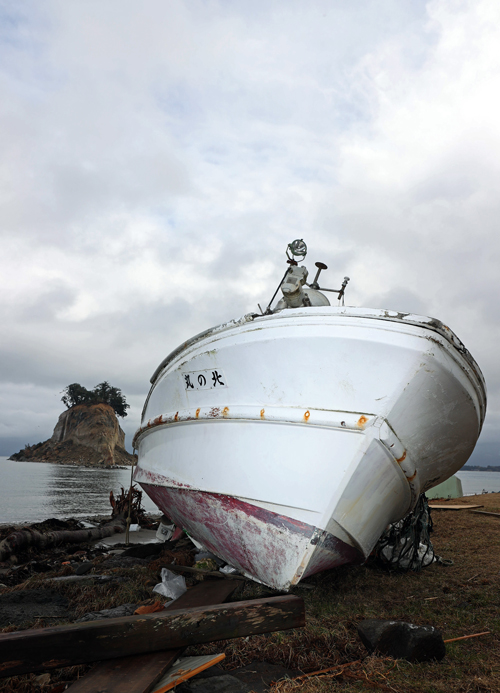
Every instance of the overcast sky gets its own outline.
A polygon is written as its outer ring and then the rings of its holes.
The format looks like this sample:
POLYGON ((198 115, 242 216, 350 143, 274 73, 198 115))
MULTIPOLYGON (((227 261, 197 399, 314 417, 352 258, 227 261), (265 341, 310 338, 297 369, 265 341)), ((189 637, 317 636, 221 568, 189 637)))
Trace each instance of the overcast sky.
POLYGON ((195 333, 267 303, 283 272, 285 245, 296 237, 308 243, 310 264, 319 259, 330 267, 325 276, 331 286, 350 276, 346 304, 415 312, 441 319, 459 335, 482 368, 488 387, 488 414, 474 462, 500 463, 500 307, 499 303, 500 135, 500 3, 496 0, 229 0, 0 0, 0 219, 2 270, 0 277, 0 455, 48 438, 63 408, 60 390, 75 381, 89 388, 104 380, 122 389, 132 407, 123 424, 130 445, 154 369, 174 347, 195 333))

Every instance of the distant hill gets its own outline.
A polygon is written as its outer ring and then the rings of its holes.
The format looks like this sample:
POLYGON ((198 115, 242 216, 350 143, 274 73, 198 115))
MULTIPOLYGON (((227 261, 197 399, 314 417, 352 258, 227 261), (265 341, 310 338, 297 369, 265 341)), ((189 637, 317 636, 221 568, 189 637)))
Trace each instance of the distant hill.
POLYGON ((462 469, 462 471, 472 471, 495 472, 500 472, 500 466, 492 466, 490 465, 485 467, 476 465, 465 465, 462 469))

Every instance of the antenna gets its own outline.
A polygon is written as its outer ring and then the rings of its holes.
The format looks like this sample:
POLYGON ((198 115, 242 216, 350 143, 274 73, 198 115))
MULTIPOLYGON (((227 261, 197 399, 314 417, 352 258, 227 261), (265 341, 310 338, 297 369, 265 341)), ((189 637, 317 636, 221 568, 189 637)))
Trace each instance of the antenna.
POLYGON ((319 290, 319 286, 318 281, 321 271, 324 270, 328 269, 327 265, 321 262, 316 262, 315 265, 318 269, 318 270, 315 277, 313 281, 309 286, 315 290, 319 290))
MULTIPOLYGON (((278 285, 264 312, 259 304, 259 308, 262 315, 268 315, 272 314, 271 306, 280 288, 289 274, 290 274, 297 285, 297 291, 300 291, 302 298, 302 305, 317 305, 311 304, 309 295, 302 296, 302 292, 299 285, 305 285, 316 291, 323 291, 337 293, 339 301, 342 300, 342 306, 344 303, 344 296, 349 277, 345 277, 340 289, 330 289, 320 287, 318 281, 322 271, 328 269, 327 265, 321 262, 315 262, 317 270, 313 283, 309 284, 304 280, 307 278, 307 270, 304 266, 298 270, 293 269, 300 262, 304 260, 307 254, 307 246, 303 239, 297 239, 287 245, 286 252, 288 267, 282 279, 278 285)), ((292 306, 285 296, 285 301, 288 302, 288 308, 292 306)), ((293 280, 286 280, 291 282, 293 280)))

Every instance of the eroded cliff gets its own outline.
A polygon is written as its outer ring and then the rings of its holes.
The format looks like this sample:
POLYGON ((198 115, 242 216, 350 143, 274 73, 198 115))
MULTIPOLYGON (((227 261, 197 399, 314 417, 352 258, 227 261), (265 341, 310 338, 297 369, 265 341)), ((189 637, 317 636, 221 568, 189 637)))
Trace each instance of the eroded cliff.
POLYGON ((60 463, 72 463, 97 466, 108 466, 125 464, 129 465, 133 463, 135 457, 125 450, 125 435, 119 424, 113 408, 103 403, 89 405, 79 405, 72 407, 60 415, 51 438, 43 443, 27 447, 16 454, 12 455, 10 459, 21 461, 38 461, 60 463))

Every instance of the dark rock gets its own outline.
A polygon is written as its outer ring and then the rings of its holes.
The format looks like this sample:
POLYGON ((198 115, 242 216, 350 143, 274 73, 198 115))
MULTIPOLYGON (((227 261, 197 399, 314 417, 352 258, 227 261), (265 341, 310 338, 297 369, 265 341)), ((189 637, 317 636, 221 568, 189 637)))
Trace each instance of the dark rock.
POLYGON ((139 544, 131 547, 125 550, 121 555, 123 557, 128 557, 139 558, 143 559, 149 557, 147 556, 159 555, 165 547, 164 543, 150 543, 146 544, 139 544))
POLYGON ((34 590, 22 590, 0 595, 0 627, 11 625, 19 625, 24 622, 46 617, 57 618, 66 618, 69 616, 67 599, 55 591, 42 589, 34 590))
POLYGON ((419 662, 443 659, 446 653, 446 648, 440 631, 431 626, 417 626, 408 622, 392 621, 366 620, 358 624, 358 634, 366 648, 370 653, 376 650, 382 654, 390 656, 396 659, 405 659, 412 662, 419 662))
POLYGON ((78 565, 78 566, 75 571, 76 576, 77 575, 83 575, 89 572, 93 567, 93 563, 91 562, 85 562, 78 565))

